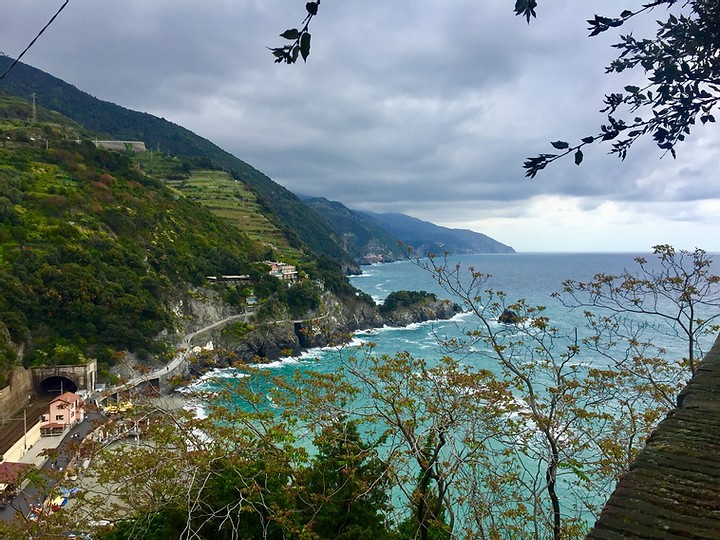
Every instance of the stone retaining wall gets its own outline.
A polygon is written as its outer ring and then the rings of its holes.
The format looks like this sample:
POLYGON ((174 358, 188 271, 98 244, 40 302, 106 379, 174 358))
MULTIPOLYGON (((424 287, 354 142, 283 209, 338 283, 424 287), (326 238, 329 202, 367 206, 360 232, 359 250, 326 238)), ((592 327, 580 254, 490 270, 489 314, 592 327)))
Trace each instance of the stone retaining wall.
POLYGON ((655 430, 631 467, 619 482, 587 540, 653 539, 661 540, 684 539, 720 539, 720 336, 713 347, 700 364, 696 373, 678 398, 678 406, 655 430))
POLYGON ((32 374, 29 370, 20 367, 13 370, 10 380, 10 384, 0 390, 0 418, 5 419, 12 416, 29 402, 30 398, 34 393, 32 374))

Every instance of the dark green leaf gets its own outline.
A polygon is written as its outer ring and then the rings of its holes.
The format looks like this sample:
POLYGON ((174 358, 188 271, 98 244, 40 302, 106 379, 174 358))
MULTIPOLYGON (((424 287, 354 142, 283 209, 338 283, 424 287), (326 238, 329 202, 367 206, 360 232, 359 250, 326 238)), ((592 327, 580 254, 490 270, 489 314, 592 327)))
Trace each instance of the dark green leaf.
POLYGON ((531 17, 536 17, 535 9, 537 6, 536 0, 516 0, 514 10, 516 15, 525 17, 529 24, 531 17))
POLYGON ((590 136, 581 139, 583 143, 590 144, 594 142, 594 137, 590 136))
POLYGON ((301 35, 300 41, 300 53, 304 61, 306 61, 310 53, 310 47, 311 37, 310 33, 306 32, 301 35))
POLYGON ((284 32, 279 36, 289 40, 295 40, 299 37, 300 33, 298 30, 293 28, 294 29, 289 29, 284 32))
POLYGON ((562 150, 562 149, 566 149, 570 146, 567 142, 561 141, 553 141, 555 142, 551 142, 551 144, 554 148, 562 150))
POLYGON ((581 150, 579 148, 574 155, 574 160, 576 165, 580 165, 583 159, 583 154, 581 150))
POLYGON ((310 2, 306 3, 306 9, 309 14, 313 16, 317 14, 318 10, 318 2, 310 2))

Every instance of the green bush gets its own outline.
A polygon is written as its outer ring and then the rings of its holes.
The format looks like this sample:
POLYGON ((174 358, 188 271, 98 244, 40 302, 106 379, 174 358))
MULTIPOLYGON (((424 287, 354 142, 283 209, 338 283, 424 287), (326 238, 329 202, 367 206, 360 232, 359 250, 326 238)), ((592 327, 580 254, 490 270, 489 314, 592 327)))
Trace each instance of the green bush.
POLYGON ((389 294, 380 308, 380 312, 384 314, 388 313, 399 307, 409 307, 429 300, 433 301, 437 300, 437 295, 423 291, 403 291, 396 291, 389 294))

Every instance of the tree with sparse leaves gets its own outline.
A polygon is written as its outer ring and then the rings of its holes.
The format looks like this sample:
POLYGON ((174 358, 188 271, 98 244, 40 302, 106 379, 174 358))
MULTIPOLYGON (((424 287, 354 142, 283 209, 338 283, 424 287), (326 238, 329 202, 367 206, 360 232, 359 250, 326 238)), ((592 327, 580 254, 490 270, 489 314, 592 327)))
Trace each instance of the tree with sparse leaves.
MULTIPOLYGON (((560 140, 550 143, 559 153, 545 153, 527 159, 523 166, 528 177, 534 177, 549 164, 571 153, 577 166, 583 161, 583 147, 598 142, 611 142, 611 153, 624 160, 631 146, 641 137, 650 135, 660 149, 676 157, 676 144, 685 140, 698 120, 703 124, 715 122, 714 112, 720 100, 720 4, 714 0, 654 0, 634 10, 625 10, 617 17, 596 16, 588 21, 591 37, 618 28, 639 15, 649 13, 660 7, 676 7, 679 14, 668 13, 665 20, 658 20, 656 34, 650 38, 638 38, 631 33, 620 34, 620 41, 612 46, 620 51, 619 56, 606 69, 606 73, 621 73, 627 70, 642 70, 645 80, 639 85, 628 85, 620 92, 614 92, 605 96, 602 112, 607 114, 607 122, 601 125, 598 133, 586 136, 574 144, 560 140)), ((517 0, 515 12, 528 18, 535 16, 534 0, 517 0)))
MULTIPOLYGON (((657 260, 655 264, 643 257, 636 257, 639 272, 625 271, 618 275, 600 273, 588 281, 566 280, 563 284, 563 292, 555 294, 566 307, 586 309, 585 315, 593 329, 592 344, 597 351, 603 350, 601 344, 616 341, 619 336, 624 336, 634 353, 629 357, 649 359, 645 352, 651 348, 650 338, 643 339, 639 336, 650 327, 655 343, 660 335, 669 340, 680 340, 685 344, 686 356, 672 362, 670 372, 666 373, 656 361, 642 368, 636 364, 633 369, 660 391, 670 406, 674 404, 674 395, 691 376, 695 375, 698 363, 703 358, 702 338, 716 334, 720 329, 720 276, 712 272, 712 258, 702 248, 693 251, 677 250, 669 245, 657 245, 653 247, 657 260), (638 323, 638 318, 643 318, 645 324, 638 323)), ((664 354, 664 348, 656 346, 659 354, 664 354)))

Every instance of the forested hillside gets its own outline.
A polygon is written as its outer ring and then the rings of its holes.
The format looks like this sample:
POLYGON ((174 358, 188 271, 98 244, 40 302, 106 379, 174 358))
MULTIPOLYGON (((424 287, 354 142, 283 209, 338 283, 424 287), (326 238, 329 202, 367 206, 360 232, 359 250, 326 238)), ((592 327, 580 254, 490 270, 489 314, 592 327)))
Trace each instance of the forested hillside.
POLYGON ((396 237, 380 226, 376 221, 346 207, 342 203, 317 197, 307 197, 302 200, 311 208, 330 223, 344 247, 359 262, 367 264, 378 262, 390 262, 403 259, 405 254, 396 237))
POLYGON ((403 214, 363 212, 350 209, 339 202, 317 197, 303 197, 304 202, 330 223, 343 246, 361 263, 388 262, 404 258, 408 249, 422 255, 429 253, 441 254, 446 252, 458 254, 497 253, 514 253, 514 249, 493 239, 486 235, 465 229, 457 229, 440 226, 403 214))
POLYGON ((424 254, 429 252, 440 254, 444 252, 455 253, 514 253, 514 249, 484 234, 466 229, 454 229, 441 226, 406 215, 397 213, 385 213, 361 212, 365 216, 374 221, 406 245, 411 246, 416 252, 424 254))
MULTIPOLYGON (((208 275, 249 274, 259 293, 268 288, 266 272, 253 263, 266 260, 279 246, 309 276, 324 279, 328 286, 337 290, 349 287, 339 268, 317 263, 312 252, 290 251, 289 243, 277 228, 269 226, 252 237, 235 223, 216 215, 191 197, 185 197, 165 184, 161 167, 154 173, 140 167, 136 156, 96 148, 92 141, 76 139, 86 131, 78 125, 40 109, 37 121, 30 120, 31 110, 29 102, 0 94, 0 164, 0 350, 0 383, 4 383, 8 370, 19 362, 12 344, 23 346, 25 364, 78 363, 95 356, 106 369, 119 351, 130 350, 141 356, 161 352, 164 344, 156 338, 162 331, 173 331, 179 322, 169 307, 173 300, 187 292, 188 285, 202 285, 208 275)), ((256 208, 246 210, 250 224, 267 219, 256 208)), ((187 169, 193 160, 167 160, 187 169)), ((188 168, 189 177, 201 170, 188 168)))

